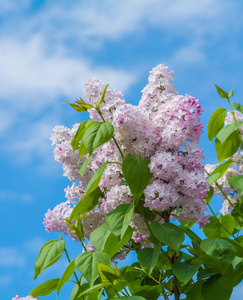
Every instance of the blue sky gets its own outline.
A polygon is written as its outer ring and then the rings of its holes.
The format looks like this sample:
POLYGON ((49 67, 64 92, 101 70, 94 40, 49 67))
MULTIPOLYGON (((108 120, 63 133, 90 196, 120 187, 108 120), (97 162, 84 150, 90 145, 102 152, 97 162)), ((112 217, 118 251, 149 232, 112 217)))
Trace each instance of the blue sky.
MULTIPOLYGON (((74 123, 82 121, 83 115, 77 113, 64 103, 82 95, 84 83, 90 78, 102 79, 112 87, 122 91, 128 103, 137 104, 140 99, 142 88, 146 85, 149 71, 162 62, 174 71, 176 88, 180 94, 188 94, 197 97, 205 111, 201 119, 205 130, 210 116, 217 107, 227 107, 226 103, 219 98, 213 84, 215 83, 227 91, 235 87, 234 102, 241 102, 243 94, 242 84, 243 76, 243 1, 205 0, 152 0, 62 1, 0 0, 0 139, 1 184, 0 189, 1 217, 0 252, 0 300, 10 299, 17 294, 25 297, 33 287, 48 279, 60 276, 66 265, 65 257, 55 266, 44 272, 40 279, 33 281, 34 262, 42 245, 48 240, 57 238, 56 234, 47 234, 42 224, 45 212, 64 200, 64 188, 70 184, 63 174, 61 167, 53 158, 51 144, 49 140, 52 128, 56 125, 72 126, 74 123)), ((215 163, 216 159, 213 146, 207 141, 205 132, 200 142, 205 151, 205 163, 215 163)), ((66 237, 67 248, 72 259, 80 253, 81 247, 66 237)), ((235 291, 232 300, 242 299, 243 289, 240 285, 235 291)), ((60 300, 68 299, 70 285, 60 293, 60 300)), ((53 294, 42 299, 55 299, 57 295, 53 294)))

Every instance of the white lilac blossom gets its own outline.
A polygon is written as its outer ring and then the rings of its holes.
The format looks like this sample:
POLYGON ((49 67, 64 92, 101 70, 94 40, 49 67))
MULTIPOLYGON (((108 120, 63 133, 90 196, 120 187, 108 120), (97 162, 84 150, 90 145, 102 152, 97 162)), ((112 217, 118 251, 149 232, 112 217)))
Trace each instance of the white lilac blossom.
MULTIPOLYGON (((231 158, 233 162, 225 173, 217 181, 218 184, 222 189, 224 193, 228 198, 234 206, 241 198, 240 194, 237 190, 232 189, 228 183, 228 180, 232 177, 237 175, 241 175, 243 171, 243 151, 241 150, 240 152, 236 152, 231 158)), ((214 191, 217 196, 221 196, 223 200, 222 208, 220 211, 222 215, 229 214, 233 208, 229 202, 222 193, 216 184, 213 184, 214 191)), ((227 112, 227 115, 225 119, 225 125, 229 125, 235 121, 231 112, 227 112)), ((206 164, 205 168, 208 174, 211 174, 218 165, 206 164)), ((243 114, 238 111, 234 111, 234 114, 237 121, 243 121, 243 114)), ((240 130, 243 139, 243 127, 241 125, 240 130)))
MULTIPOLYGON (((206 209, 206 203, 202 201, 206 196, 209 186, 204 176, 203 151, 199 146, 199 138, 203 131, 199 118, 203 110, 194 97, 178 95, 173 86, 173 72, 163 65, 159 65, 151 71, 149 82, 143 90, 142 98, 137 106, 125 103, 122 94, 118 91, 113 91, 108 88, 105 95, 104 102, 99 106, 105 120, 111 122, 114 128, 114 135, 124 155, 131 153, 135 155, 145 157, 150 160, 149 168, 153 176, 151 182, 144 191, 144 206, 159 213, 155 218, 160 224, 164 222, 162 215, 165 210, 169 210, 174 218, 182 222, 192 220, 202 226, 208 222, 207 217, 204 213, 206 209)), ((72 151, 71 141, 78 127, 76 123, 72 129, 60 126, 54 128, 51 140, 55 146, 54 155, 55 159, 63 165, 64 174, 72 181, 72 186, 65 189, 68 201, 47 212, 44 223, 48 231, 61 231, 72 236, 62 218, 70 216, 72 208, 83 196, 88 182, 94 172, 107 161, 122 163, 122 158, 113 140, 103 145, 92 154, 93 159, 86 169, 84 179, 78 172, 81 164, 88 156, 83 157, 78 165, 78 151, 72 151)), ((121 166, 117 164, 109 164, 102 176, 99 186, 103 192, 96 207, 83 217, 84 238, 88 238, 93 230, 105 222, 106 214, 121 204, 132 203, 133 197, 128 186, 121 184, 123 177, 121 166)), ((102 81, 96 79, 86 82, 84 90, 84 94, 88 102, 94 106, 98 101, 105 85, 102 81)), ((134 241, 140 243, 148 243, 149 232, 141 216, 135 212, 131 225, 134 230, 133 237, 134 241)), ((94 109, 89 109, 88 113, 92 119, 103 121, 94 109)))
POLYGON ((40 298, 35 298, 31 296, 21 297, 17 295, 13 298, 11 299, 14 300, 40 300, 40 298))

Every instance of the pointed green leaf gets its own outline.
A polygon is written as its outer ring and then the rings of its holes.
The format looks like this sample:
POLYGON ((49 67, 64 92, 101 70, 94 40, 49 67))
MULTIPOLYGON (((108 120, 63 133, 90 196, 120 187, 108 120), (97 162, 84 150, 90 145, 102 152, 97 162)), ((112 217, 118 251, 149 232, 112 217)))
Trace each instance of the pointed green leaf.
POLYGON ((87 110, 87 108, 81 106, 76 104, 67 102, 72 108, 79 112, 86 112, 87 110))
POLYGON ((240 105, 242 104, 232 102, 232 104, 235 108, 237 110, 242 113, 243 113, 243 105, 240 105))
POLYGON ((153 249, 153 248, 146 247, 140 250, 137 255, 137 258, 139 262, 142 267, 148 274, 150 276, 158 260, 161 248, 161 244, 159 243, 156 248, 153 249))
POLYGON ((49 267, 55 263, 59 260, 64 250, 65 246, 65 242, 62 240, 58 241, 52 241, 51 243, 47 243, 42 247, 39 255, 35 263, 36 269, 38 269, 38 273, 36 277, 35 275, 35 278, 42 273, 45 269, 49 267))
POLYGON ((229 94, 228 92, 228 96, 229 98, 233 96, 233 90, 236 88, 233 87, 230 92, 229 94))
POLYGON ((133 296, 125 297, 117 298, 113 298, 109 300, 123 300, 121 299, 126 300, 145 300, 147 299, 141 296, 135 296, 137 295, 133 296))
POLYGON ((81 158, 88 154, 88 150, 86 148, 83 141, 81 141, 81 143, 79 147, 79 158, 81 158))
POLYGON ((216 168, 209 176, 207 180, 209 182, 212 184, 220 178, 222 177, 225 172, 226 172, 233 161, 230 159, 228 159, 217 167, 216 168))
POLYGON ((76 219, 80 216, 87 213, 88 212, 94 208, 98 203, 98 201, 102 193, 99 187, 97 187, 97 188, 88 193, 86 192, 85 196, 82 198, 74 208, 71 214, 70 218, 70 222, 76 219))
POLYGON ((218 132, 217 136, 218 140, 222 143, 224 143, 225 140, 235 131, 240 127, 243 125, 243 123, 242 121, 239 121, 232 123, 225 126, 218 132))
POLYGON ((60 290, 69 279, 72 275, 74 272, 76 267, 75 266, 75 261, 73 260, 67 267, 59 281, 57 287, 57 298, 58 298, 60 290))
POLYGON ((86 252, 81 254, 75 259, 75 263, 76 267, 79 271, 87 280, 92 286, 94 282, 99 275, 98 270, 98 263, 102 263, 109 266, 111 264, 111 260, 108 254, 107 254, 103 252, 86 252))
POLYGON ((40 296, 46 296, 48 295, 57 289, 57 286, 60 279, 59 278, 55 278, 47 281, 41 284, 32 290, 30 292, 30 296, 34 296, 32 297, 36 298, 40 296))
MULTIPOLYGON (((104 286, 104 284, 102 283, 98 283, 100 284, 97 284, 87 289, 78 295, 78 297, 73 300, 85 300, 83 299, 87 300, 82 296, 87 295, 88 295, 94 292, 101 290, 104 286)), ((88 300, 90 300, 90 298, 89 298, 86 299, 88 300)))
POLYGON ((201 249, 215 261, 222 271, 223 275, 231 263, 236 255, 236 250, 232 244, 225 240, 221 239, 214 240, 210 239, 206 239, 201 242, 201 249))
POLYGON ((74 151, 78 149, 79 143, 82 139, 83 135, 85 131, 85 126, 87 122, 88 121, 82 121, 71 142, 71 145, 74 151))
POLYGON ((117 236, 120 235, 123 237, 132 219, 134 210, 134 206, 133 203, 131 204, 122 204, 118 206, 112 211, 107 214, 105 221, 108 227, 113 234, 117 236))
POLYGON ((131 238, 133 233, 133 229, 129 226, 126 231, 122 238, 122 239, 119 240, 119 238, 111 233, 107 239, 104 246, 104 252, 106 252, 112 259, 116 254, 131 238))
POLYGON ((186 262, 177 262, 173 264, 172 265, 172 270, 174 274, 182 284, 183 285, 187 284, 198 270, 202 263, 202 261, 198 260, 197 262, 193 264, 189 264, 186 262))
POLYGON ((231 282, 228 277, 218 274, 211 277, 210 277, 203 283, 202 288, 202 294, 204 298, 204 299, 211 300, 219 299, 222 300, 229 300, 233 290, 233 287, 231 282))
POLYGON ((149 184, 152 178, 152 175, 148 166, 150 162, 147 158, 136 156, 132 154, 127 154, 124 159, 122 164, 122 168, 123 174, 128 185, 132 193, 135 198, 139 199, 147 185, 149 184))
POLYGON ((104 100, 106 91, 109 85, 108 83, 103 90, 98 103, 96 106, 96 108, 100 108, 99 107, 104 100))
POLYGON ((104 224, 103 224, 95 229, 96 230, 93 230, 90 236, 90 240, 91 242, 95 247, 98 251, 103 251, 104 249, 105 244, 107 239, 111 233, 111 232, 107 226, 105 222, 104 224))
POLYGON ((174 250, 179 254, 180 246, 183 242, 185 237, 184 233, 179 227, 175 225, 170 223, 160 224, 156 222, 152 222, 150 226, 152 232, 156 238, 164 244, 167 245, 174 250))
POLYGON ((213 239, 217 239, 223 237, 231 237, 229 236, 233 233, 235 226, 235 221, 234 217, 228 214, 229 215, 220 216, 220 218, 218 218, 213 216, 209 218, 210 223, 208 223, 203 227, 203 231, 207 238, 213 239))
MULTIPOLYGON (((83 229, 81 226, 81 228, 76 227, 76 226, 69 221, 69 220, 64 218, 64 219, 66 222, 71 232, 76 234, 76 236, 80 239, 78 240, 82 240, 84 237, 83 229)), ((80 225, 82 226, 82 224, 80 225)))
POLYGON ((162 292, 162 288, 163 287, 159 286, 144 285, 139 287, 134 290, 133 295, 136 295, 144 297, 147 300, 157 300, 162 292))
POLYGON ((220 108, 215 111, 214 112, 211 116, 209 120, 207 132, 208 132, 208 137, 210 141, 211 143, 213 139, 215 137, 221 129, 222 127, 223 129, 224 124, 226 109, 220 108))
POLYGON ((79 173, 83 178, 87 167, 92 160, 93 159, 91 155, 89 158, 88 156, 87 160, 86 158, 82 165, 79 171, 79 173))
POLYGON ((192 285, 190 285, 186 290, 185 288, 184 294, 185 292, 187 296, 186 300, 205 300, 202 295, 201 290, 201 286, 202 288, 203 281, 197 281, 197 282, 192 285))
POLYGON ((197 274, 197 278, 198 280, 203 279, 204 279, 213 275, 220 274, 220 270, 216 268, 208 268, 204 269, 200 269, 198 273, 197 274))
POLYGON ((106 168, 108 164, 108 162, 105 162, 93 175, 90 180, 86 188, 86 193, 90 193, 91 192, 98 187, 99 184, 104 171, 105 171, 106 168))
POLYGON ((229 97, 228 93, 223 90, 216 85, 215 86, 221 98, 223 98, 228 99, 229 97))
POLYGON ((226 139, 224 143, 219 143, 221 142, 217 139, 216 138, 215 145, 216 150, 218 161, 219 162, 220 162, 232 156, 236 152, 240 145, 241 141, 239 134, 237 131, 235 131, 226 139))
POLYGON ((231 177, 228 181, 229 184, 233 189, 238 190, 239 190, 242 197, 243 193, 243 175, 238 175, 231 177))
POLYGON ((114 128, 110 122, 97 122, 91 126, 86 130, 84 134, 83 139, 84 144, 90 155, 98 148, 102 145, 109 141, 112 137, 114 132, 114 128))
POLYGON ((119 281, 123 281, 118 269, 117 271, 108 266, 103 264, 99 264, 98 267, 98 271, 101 278, 102 283, 106 286, 112 285, 116 285, 119 281))

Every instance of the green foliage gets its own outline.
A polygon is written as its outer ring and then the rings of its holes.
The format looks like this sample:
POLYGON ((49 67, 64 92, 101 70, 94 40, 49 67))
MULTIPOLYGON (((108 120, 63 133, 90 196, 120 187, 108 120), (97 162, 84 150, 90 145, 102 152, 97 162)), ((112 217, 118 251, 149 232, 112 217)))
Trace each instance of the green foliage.
POLYGON ((46 243, 41 249, 35 263, 35 274, 34 279, 36 279, 38 275, 40 275, 44 270, 57 262, 60 258, 63 252, 65 247, 65 243, 63 240, 59 241, 54 240, 46 243))
POLYGON ((227 138, 240 127, 243 125, 243 122, 241 121, 237 121, 239 122, 236 122, 229 124, 225 126, 219 131, 217 135, 217 139, 222 143, 224 143, 227 138))
POLYGON ((88 193, 85 194, 85 195, 78 203, 74 208, 72 212, 70 217, 70 221, 72 221, 85 214, 91 210, 96 206, 101 195, 101 191, 99 187, 98 187, 93 190, 92 190, 88 193))
POLYGON ((121 235, 122 236, 124 235, 132 219, 134 211, 134 205, 132 204, 122 204, 118 206, 114 209, 114 210, 108 213, 105 220, 106 224, 112 233, 117 236, 121 235))
POLYGON ((85 171, 87 167, 92 160, 93 159, 91 155, 90 157, 86 158, 81 167, 79 171, 79 174, 83 177, 84 177, 85 171))
POLYGON ((156 286, 144 285, 134 290, 133 295, 136 295, 144 297, 147 300, 154 300, 158 299, 162 291, 162 287, 158 285, 156 286))
POLYGON ((87 149, 89 154, 92 155, 92 153, 102 145, 109 141, 112 137, 113 135, 114 129, 111 123, 109 122, 96 122, 86 130, 83 137, 83 141, 86 148, 87 149))
POLYGON ((90 180, 86 188, 86 194, 89 193, 90 193, 97 188, 99 184, 104 171, 105 171, 106 168, 108 164, 108 162, 105 162, 93 175, 90 180))
POLYGON ((98 270, 98 263, 102 263, 109 266, 111 262, 110 256, 103 252, 86 252, 81 254, 75 259, 75 263, 76 267, 80 272, 87 280, 91 285, 92 285, 99 275, 98 270))
POLYGON ((57 286, 60 280, 59 278, 54 278, 56 279, 51 279, 41 284, 32 290, 30 292, 30 296, 34 296, 32 297, 36 298, 40 296, 46 296, 48 295, 57 289, 57 286))
POLYGON ((73 260, 74 261, 70 262, 63 274, 58 283, 57 288, 57 299, 59 295, 59 293, 61 289, 64 285, 67 282, 74 272, 76 267, 75 266, 75 261, 73 260))
POLYGON ((210 141, 211 143, 214 137, 215 138, 220 130, 223 128, 224 124, 226 109, 220 108, 213 113, 209 120, 207 132, 208 132, 208 137, 210 141))
POLYGON ((150 182, 152 178, 152 175, 148 166, 150 162, 147 158, 136 156, 132 154, 127 154, 123 161, 122 166, 122 168, 123 174, 128 185, 135 199, 139 199, 143 193, 143 192, 146 187, 150 182))
POLYGON ((232 262, 236 255, 236 250, 234 246, 232 244, 225 240, 221 239, 214 240, 210 239, 206 239, 201 242, 201 249, 208 255, 212 258, 221 270, 223 275, 225 273, 231 262, 232 262))
POLYGON ((177 262, 172 265, 172 270, 175 275, 182 284, 183 285, 187 284, 192 278, 198 270, 202 263, 202 261, 200 260, 198 260, 193 263, 190 264, 185 261, 183 262, 177 262))
POLYGON ((240 105, 242 104, 232 102, 232 104, 235 108, 237 110, 242 113, 243 113, 243 105, 240 105))
POLYGON ((220 218, 213 216, 209 218, 210 222, 203 227, 203 231, 207 238, 213 239, 217 239, 223 237, 230 237, 234 230, 235 226, 235 221, 234 217, 228 214, 229 215, 220 216, 220 218))
POLYGON ((228 277, 218 274, 211 277, 210 277, 203 283, 202 288, 202 294, 204 299, 207 300, 213 300, 217 299, 224 300, 229 300, 233 290, 233 286, 228 277))
POLYGON ((107 84, 102 92, 102 93, 98 102, 96 106, 96 109, 100 107, 98 106, 102 105, 100 104, 104 102, 105 94, 107 89, 109 85, 110 84, 107 84))
POLYGON ((241 139, 238 132, 236 131, 235 131, 223 142, 225 143, 219 143, 221 142, 217 139, 216 138, 215 145, 216 152, 217 154, 218 162, 220 162, 230 157, 236 152, 239 147, 241 143, 241 139))
POLYGON ((140 250, 137 255, 137 258, 140 264, 143 268, 148 274, 150 276, 158 260, 161 248, 161 244, 159 243, 155 249, 147 247, 140 250))
POLYGON ((184 233, 180 228, 173 224, 169 223, 162 224, 162 225, 156 222, 152 222, 150 226, 150 228, 154 236, 165 245, 167 245, 174 250, 179 254, 180 247, 183 242, 185 237, 184 233))
POLYGON ((238 175, 231 177, 228 181, 229 184, 233 189, 238 190, 239 190, 242 197, 243 193, 243 175, 238 175))
POLYGON ((216 181, 221 177, 222 177, 232 163, 233 161, 230 159, 228 159, 217 167, 215 169, 210 175, 208 178, 208 181, 212 184, 216 181))

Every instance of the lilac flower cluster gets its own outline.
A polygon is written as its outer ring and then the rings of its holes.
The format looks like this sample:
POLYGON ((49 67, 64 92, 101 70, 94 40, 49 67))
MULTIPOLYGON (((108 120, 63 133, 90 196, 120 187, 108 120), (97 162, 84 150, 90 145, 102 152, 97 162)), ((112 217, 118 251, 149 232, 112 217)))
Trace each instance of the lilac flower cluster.
POLYGON ((41 300, 39 298, 35 298, 31 296, 21 297, 17 295, 13 298, 11 299, 14 300, 41 300))
MULTIPOLYGON (((228 180, 232 177, 237 175, 241 175, 243 171, 243 149, 234 154, 231 158, 233 162, 226 172, 225 172, 223 176, 217 180, 218 185, 220 186, 225 194, 233 205, 237 203, 241 198, 240 193, 230 187, 228 180)), ((217 185, 213 184, 214 191, 217 196, 221 196, 223 200, 222 208, 220 211, 222 215, 229 214, 232 207, 228 200, 226 199, 217 185)), ((225 119, 225 125, 229 125, 235 121, 231 112, 227 112, 227 115, 225 119)), ((206 164, 205 169, 210 175, 218 165, 206 164)), ((234 114, 237 121, 243 121, 243 114, 238 111, 234 111, 234 114)), ((243 138, 243 125, 238 129, 240 129, 242 140, 243 138)))
MULTIPOLYGON (((202 201, 206 196, 209 186, 204 176, 203 151, 199 146, 199 138, 203 131, 199 118, 203 110, 197 100, 190 96, 179 96, 173 86, 173 72, 163 65, 159 65, 151 71, 149 82, 143 90, 142 98, 137 106, 126 104, 120 91, 107 89, 104 102, 99 106, 105 120, 110 122, 114 127, 114 135, 124 155, 129 153, 148 158, 150 162, 149 167, 153 176, 151 182, 144 191, 145 199, 145 207, 158 212, 155 220, 163 224, 162 212, 169 209, 174 219, 182 222, 192 220, 198 223, 202 226, 207 223, 207 217, 204 213, 207 204, 202 201)), ((92 155, 93 159, 87 168, 83 179, 78 172, 80 166, 87 156, 81 159, 78 166, 78 151, 72 152, 71 141, 78 127, 78 123, 71 129, 61 126, 55 126, 51 139, 55 146, 54 155, 55 159, 63 165, 64 175, 68 177, 73 184, 66 189, 67 202, 57 206, 53 211, 49 210, 46 214, 44 223, 47 230, 60 231, 70 235, 74 238, 62 221, 62 217, 69 218, 73 205, 83 197, 88 182, 94 172, 105 162, 122 162, 122 158, 115 144, 112 140, 98 148, 92 155)), ((120 164, 109 164, 103 174, 99 185, 103 193, 98 205, 83 218, 83 223, 85 238, 89 238, 92 231, 104 222, 107 213, 123 203, 132 203, 133 198, 128 186, 120 184, 124 178, 120 164)), ((84 94, 90 104, 95 105, 98 101, 105 85, 102 81, 94 79, 85 84, 84 94)), ((135 242, 143 243, 148 238, 149 234, 143 219, 140 214, 134 214, 131 225, 134 230, 133 238, 135 242)), ((102 121, 95 109, 88 109, 89 114, 92 119, 102 121)))

